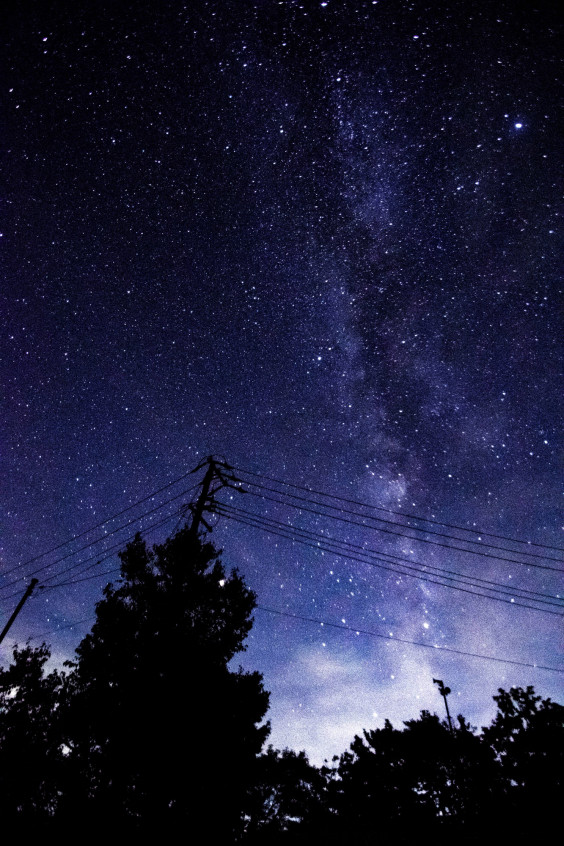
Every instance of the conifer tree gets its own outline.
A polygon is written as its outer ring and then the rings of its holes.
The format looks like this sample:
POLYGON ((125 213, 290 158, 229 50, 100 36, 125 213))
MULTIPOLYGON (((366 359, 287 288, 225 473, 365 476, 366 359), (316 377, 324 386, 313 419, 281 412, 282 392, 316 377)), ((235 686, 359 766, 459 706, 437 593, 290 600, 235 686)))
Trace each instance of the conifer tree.
POLYGON ((192 842, 198 842, 196 830, 234 843, 242 827, 249 788, 253 781, 257 758, 270 729, 262 722, 269 703, 260 674, 230 669, 229 662, 242 649, 251 626, 255 597, 235 570, 227 575, 212 544, 202 542, 185 527, 164 543, 149 550, 138 535, 121 555, 121 582, 105 589, 92 630, 81 642, 70 681, 71 692, 66 716, 70 765, 77 772, 67 786, 63 819, 74 815, 112 823, 113 831, 176 832, 179 825, 192 832, 192 842))

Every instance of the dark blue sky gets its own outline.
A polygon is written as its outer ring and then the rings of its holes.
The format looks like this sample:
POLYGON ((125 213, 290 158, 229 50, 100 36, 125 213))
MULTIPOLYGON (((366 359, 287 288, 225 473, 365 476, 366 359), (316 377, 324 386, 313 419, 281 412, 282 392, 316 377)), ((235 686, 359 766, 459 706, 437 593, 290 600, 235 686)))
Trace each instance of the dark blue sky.
MULTIPOLYGON (((2 333, 1 572, 6 572, 182 475, 211 451, 240 467, 383 507, 559 546, 559 520, 562 371, 559 273, 562 253, 562 24, 548 4, 425 2, 197 2, 186 3, 7 4, 2 75, 2 333)), ((439 675, 453 690, 457 709, 477 723, 488 717, 497 687, 533 683, 542 695, 562 696, 561 676, 396 645, 258 611, 244 664, 262 670, 271 696, 272 742, 304 747, 317 759, 344 750, 356 730, 442 708, 431 678, 439 675)), ((405 638, 556 667, 561 659, 559 618, 400 577, 222 519, 214 536, 228 565, 239 566, 262 605, 405 638)), ((378 550, 550 595, 563 590, 559 574, 372 532, 248 496, 243 507, 378 550)), ((47 631, 57 660, 68 656, 88 626, 62 627, 90 616, 107 576, 33 596, 11 633, 16 640, 47 631)), ((2 576, 1 613, 8 614, 35 564, 2 576)), ((42 571, 51 577, 96 549, 42 571)), ((148 540, 163 538, 174 519, 148 540)))

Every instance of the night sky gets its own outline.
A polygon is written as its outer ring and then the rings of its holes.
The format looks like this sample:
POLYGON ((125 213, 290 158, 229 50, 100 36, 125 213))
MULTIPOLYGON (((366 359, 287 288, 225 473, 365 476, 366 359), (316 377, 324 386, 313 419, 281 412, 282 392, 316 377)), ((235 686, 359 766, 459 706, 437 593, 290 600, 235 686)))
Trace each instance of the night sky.
POLYGON ((143 527, 173 516, 146 537, 151 544, 172 532, 200 474, 186 477, 109 524, 38 560, 30 560, 183 476, 209 453, 225 456, 251 493, 222 492, 217 500, 310 532, 503 585, 516 602, 499 602, 429 582, 307 546, 222 516, 212 535, 228 567, 237 565, 263 607, 385 635, 381 639, 257 610, 243 666, 262 671, 271 697, 272 743, 308 751, 315 763, 346 749, 356 731, 416 717, 422 708, 444 713, 433 676, 452 687, 451 709, 480 727, 493 716, 496 688, 532 684, 540 694, 563 701, 563 675, 393 642, 398 638, 562 669, 562 627, 555 598, 562 589, 562 553, 453 529, 457 526, 562 547, 560 510, 562 361, 559 270, 562 251, 562 22, 546 3, 337 1, 190 2, 8 3, 2 27, 1 358, 0 612, 4 623, 36 569, 42 585, 101 576, 33 594, 1 648, 6 661, 13 642, 44 635, 60 665, 88 629, 115 556, 86 571, 91 559, 143 527), (378 512, 349 503, 339 522, 305 501, 339 503, 242 472, 255 473, 389 510, 378 512), (443 534, 503 547, 480 556, 457 550, 443 534), (93 547, 76 550, 173 497, 175 501, 93 547), (403 512, 451 525, 416 523, 403 512), (391 521, 375 532, 369 514, 391 521), (256 482, 285 492, 285 498, 251 485, 256 482), (408 522, 441 534, 406 531, 408 522))

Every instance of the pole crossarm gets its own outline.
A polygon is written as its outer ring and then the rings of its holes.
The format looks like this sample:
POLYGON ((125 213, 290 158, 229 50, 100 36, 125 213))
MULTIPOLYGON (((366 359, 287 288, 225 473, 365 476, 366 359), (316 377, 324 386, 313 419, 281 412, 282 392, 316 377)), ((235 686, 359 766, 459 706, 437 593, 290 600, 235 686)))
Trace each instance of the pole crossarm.
POLYGON ((241 486, 243 481, 234 475, 232 466, 226 462, 215 459, 211 454, 190 472, 194 473, 207 467, 196 502, 189 503, 184 510, 192 513, 192 519, 189 530, 192 537, 197 537, 202 524, 207 532, 211 532, 213 528, 204 517, 204 513, 213 514, 218 514, 216 496, 223 489, 230 489, 242 494, 247 492, 241 486))

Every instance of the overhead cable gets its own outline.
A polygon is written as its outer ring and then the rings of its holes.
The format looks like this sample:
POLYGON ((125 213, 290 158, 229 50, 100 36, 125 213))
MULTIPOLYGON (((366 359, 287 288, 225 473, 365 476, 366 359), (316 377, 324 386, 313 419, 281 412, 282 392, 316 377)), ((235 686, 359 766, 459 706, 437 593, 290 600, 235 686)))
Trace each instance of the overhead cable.
POLYGON ((564 599, 554 595, 531 590, 513 585, 509 586, 502 583, 438 566, 420 562, 411 558, 407 558, 376 549, 368 548, 362 545, 336 538, 321 532, 316 532, 276 520, 270 516, 266 517, 231 504, 220 504, 223 510, 251 518, 260 519, 266 523, 284 530, 295 532, 310 539, 340 546, 347 551, 351 550, 380 560, 389 558, 403 565, 424 570, 436 571, 439 575, 452 576, 478 587, 485 586, 490 590, 496 589, 513 596, 517 593, 528 594, 522 598, 538 601, 548 600, 547 604, 559 607, 564 603, 564 599))
MULTIPOLYGON (((311 513, 321 517, 335 519, 351 525, 359 526, 365 529, 402 537, 412 541, 430 544, 451 550, 493 559, 500 562, 517 564, 521 566, 547 570, 560 573, 564 572, 564 569, 557 568, 547 565, 494 555, 481 550, 467 549, 427 538, 418 538, 388 529, 358 521, 310 508, 306 505, 297 505, 286 500, 275 499, 263 493, 247 490, 247 492, 253 496, 282 505, 292 507, 297 510, 311 513)), ((339 511, 362 517, 363 520, 373 520, 378 519, 365 515, 360 515, 355 512, 348 512, 343 509, 334 509, 339 511)), ((322 505, 303 498, 299 498, 311 504, 322 505)), ((276 491, 281 496, 286 496, 286 494, 276 491)), ((288 495, 294 497, 296 495, 288 495)))
MULTIPOLYGON (((346 555, 348 559, 386 571, 399 575, 435 584, 465 593, 527 609, 560 617, 564 616, 561 612, 554 611, 536 606, 530 605, 511 599, 505 599, 499 596, 494 596, 443 582, 428 576, 423 576, 418 570, 416 574, 404 571, 415 569, 403 564, 404 570, 399 570, 398 565, 392 566, 388 563, 380 564, 373 560, 368 560, 357 555, 336 551, 326 546, 323 551, 342 556, 346 555)), ((265 525, 257 521, 248 520, 228 513, 220 507, 220 512, 236 521, 285 538, 320 551, 320 542, 311 542, 297 537, 284 534, 279 530, 265 525)))
POLYGON ((360 635, 365 635, 395 642, 402 643, 433 650, 437 652, 445 652, 506 664, 560 673, 564 673, 564 669, 533 663, 525 662, 461 650, 455 648, 436 645, 383 634, 349 626, 344 624, 334 623, 302 615, 295 614, 261 605, 256 605, 257 609, 273 614, 320 625, 326 627, 350 631, 360 635))
MULTIPOLYGON (((484 535, 516 544, 521 544, 555 551, 564 552, 564 548, 552 545, 544 544, 478 529, 466 527, 413 514, 406 512, 395 510, 317 490, 313 488, 299 485, 264 474, 259 473, 240 467, 233 467, 237 472, 244 473, 282 485, 337 501, 372 509, 404 518, 411 519, 482 536, 484 535)), ((419 531, 426 531, 416 527, 408 526, 419 531)), ((520 550, 505 550, 511 552, 520 552, 520 550)), ((560 559, 551 558, 548 560, 560 561, 560 559)), ((458 540, 465 540, 463 537, 458 540)), ((530 554, 524 552, 521 554, 530 554)))

